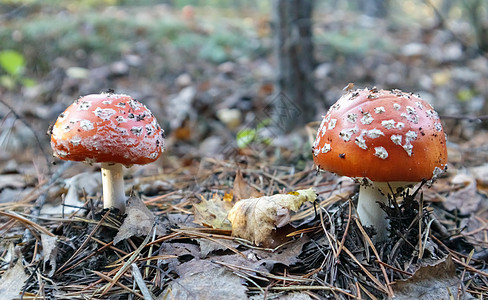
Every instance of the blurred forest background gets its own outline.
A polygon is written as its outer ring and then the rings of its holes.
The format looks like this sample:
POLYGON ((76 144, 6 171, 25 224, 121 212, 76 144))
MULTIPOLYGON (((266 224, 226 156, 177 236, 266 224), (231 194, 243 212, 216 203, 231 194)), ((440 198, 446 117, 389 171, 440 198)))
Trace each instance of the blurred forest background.
POLYGON ((310 142, 298 134, 308 122, 317 121, 340 96, 344 87, 351 82, 358 87, 398 88, 417 93, 434 105, 444 119, 452 142, 460 142, 473 137, 474 132, 487 125, 482 116, 488 115, 488 2, 480 0, 433 0, 305 1, 312 19, 305 19, 292 8, 288 13, 295 14, 280 25, 276 15, 277 1, 159 1, 87 0, 73 1, 1 0, 0 5, 0 74, 1 116, 0 139, 2 168, 16 169, 16 165, 5 166, 10 161, 33 163, 32 158, 50 155, 49 139, 44 133, 60 112, 80 96, 112 89, 119 93, 127 93, 146 104, 155 114, 166 131, 168 154, 186 158, 189 164, 194 156, 222 154, 228 148, 241 150, 253 144, 260 151, 272 143, 284 149, 301 153, 306 161, 310 162, 310 142), (290 81, 279 82, 283 77, 277 26, 286 26, 287 22, 310 28, 309 36, 303 36, 301 29, 290 32, 286 43, 298 45, 295 66, 303 67, 301 75, 307 82, 305 88, 295 95, 288 88, 290 81), (280 138, 282 131, 272 131, 272 119, 260 115, 277 101, 281 103, 283 99, 296 105, 298 119, 285 126, 287 138, 280 138))

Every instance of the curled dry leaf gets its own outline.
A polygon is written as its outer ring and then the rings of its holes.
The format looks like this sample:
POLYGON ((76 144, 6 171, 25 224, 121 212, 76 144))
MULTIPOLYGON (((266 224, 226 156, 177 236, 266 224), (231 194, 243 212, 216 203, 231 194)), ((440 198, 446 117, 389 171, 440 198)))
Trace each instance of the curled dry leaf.
POLYGON ((214 194, 211 199, 207 199, 200 195, 202 202, 193 205, 195 218, 195 223, 210 227, 217 229, 231 230, 232 226, 227 217, 228 213, 234 205, 234 201, 244 199, 263 196, 261 193, 247 183, 244 179, 241 171, 237 170, 232 190, 221 198, 218 194, 214 194))
POLYGON ((261 244, 265 246, 270 244, 269 241, 273 230, 284 226, 288 224, 290 219, 290 211, 297 211, 302 204, 306 201, 312 202, 316 200, 317 196, 313 189, 300 190, 287 194, 278 194, 270 196, 265 196, 257 198, 251 198, 242 200, 236 203, 229 213, 228 218, 232 224, 232 235, 249 240, 257 245, 261 244))

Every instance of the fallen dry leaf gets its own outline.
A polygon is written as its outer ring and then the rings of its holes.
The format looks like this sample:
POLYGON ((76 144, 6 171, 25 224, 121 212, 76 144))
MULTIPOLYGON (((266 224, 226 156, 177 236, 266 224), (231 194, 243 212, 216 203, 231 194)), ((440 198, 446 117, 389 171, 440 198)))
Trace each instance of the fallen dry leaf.
POLYGON ((306 236, 302 237, 281 247, 276 251, 269 251, 257 249, 251 249, 241 252, 247 257, 255 257, 258 261, 256 264, 261 266, 265 268, 269 271, 273 269, 276 264, 284 265, 289 267, 298 263, 301 261, 299 256, 302 252, 303 246, 311 240, 306 236))
POLYGON ((0 299, 15 299, 19 298, 20 293, 25 282, 28 278, 27 274, 25 274, 24 269, 21 258, 19 258, 16 264, 10 269, 6 271, 3 275, 0 280, 0 299))
POLYGON ((222 199, 218 194, 214 194, 211 199, 206 199, 201 195, 201 202, 193 205, 195 218, 195 223, 214 228, 218 229, 222 229, 229 230, 232 228, 230 221, 226 218, 229 211, 233 206, 233 202, 226 200, 227 198, 222 199))
POLYGON ((405 280, 397 281, 393 286, 393 291, 395 295, 395 300, 408 300, 412 299, 423 300, 474 299, 468 294, 463 292, 463 289, 457 289, 461 287, 462 283, 456 275, 456 268, 451 257, 449 256, 431 265, 427 265, 419 268, 412 277, 405 280), (460 292, 459 298, 457 297, 460 292))
POLYGON ((196 239, 200 248, 200 252, 199 257, 203 259, 204 258, 205 258, 211 253, 215 251, 224 250, 228 250, 229 246, 233 247, 237 247, 239 244, 235 243, 231 243, 225 242, 218 243, 211 240, 203 239, 196 239))
POLYGON ((228 218, 232 224, 232 235, 249 240, 257 245, 269 245, 271 234, 274 229, 282 227, 288 224, 290 219, 290 211, 297 211, 300 206, 306 201, 315 201, 317 197, 313 189, 301 190, 287 194, 278 194, 270 196, 265 196, 257 198, 244 199, 236 203, 229 213, 228 218))
MULTIPOLYGON (((122 224, 117 234, 114 239, 114 245, 123 240, 133 236, 139 236, 148 235, 150 232, 154 223, 156 221, 154 215, 138 197, 132 196, 128 201, 126 211, 127 215, 122 224)), ((162 235, 164 234, 162 226, 156 224, 156 231, 157 235, 162 235)))
POLYGON ((235 199, 238 200, 251 198, 255 198, 263 196, 263 194, 261 193, 253 187, 248 184, 244 179, 242 173, 240 169, 238 169, 236 173, 235 179, 234 181, 232 193, 235 199))
POLYGON ((469 214, 477 211, 481 201, 483 200, 483 196, 477 192, 477 185, 476 181, 474 177, 467 174, 461 173, 454 176, 451 180, 451 184, 460 187, 457 190, 450 192, 443 205, 449 210, 453 210, 457 208, 463 214, 469 214))
POLYGON ((41 233, 41 240, 43 252, 43 259, 44 267, 49 260, 51 269, 49 273, 49 277, 53 275, 56 269, 56 258, 58 250, 57 245, 57 241, 58 237, 56 236, 50 236, 46 234, 41 233))
POLYGON ((208 300, 247 299, 247 288, 243 285, 243 281, 241 278, 225 268, 205 260, 192 260, 177 267, 176 271, 180 277, 170 283, 166 289, 157 299, 197 299, 208 300))

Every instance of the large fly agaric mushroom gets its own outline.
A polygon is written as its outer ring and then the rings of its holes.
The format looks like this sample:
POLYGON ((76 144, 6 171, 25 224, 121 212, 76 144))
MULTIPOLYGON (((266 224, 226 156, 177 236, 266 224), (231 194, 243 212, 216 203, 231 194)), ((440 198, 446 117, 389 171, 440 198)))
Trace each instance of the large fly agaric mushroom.
POLYGON ((124 213, 126 202, 123 177, 123 165, 129 167, 134 164, 147 164, 158 159, 163 151, 163 131, 154 116, 146 106, 126 95, 107 93, 88 95, 77 100, 64 111, 58 118, 52 129, 51 144, 54 155, 63 160, 83 161, 89 163, 101 163, 104 207, 108 208, 115 207, 124 213))
POLYGON ((323 118, 313 145, 313 159, 318 168, 342 175, 355 178, 361 183, 358 201, 357 214, 363 225, 374 227, 377 233, 376 241, 386 240, 387 221, 385 213, 376 202, 387 204, 387 194, 412 185, 416 183, 434 178, 445 170, 447 161, 446 138, 438 115, 430 105, 418 96, 398 90, 378 90, 374 88, 347 92, 334 104, 323 118))

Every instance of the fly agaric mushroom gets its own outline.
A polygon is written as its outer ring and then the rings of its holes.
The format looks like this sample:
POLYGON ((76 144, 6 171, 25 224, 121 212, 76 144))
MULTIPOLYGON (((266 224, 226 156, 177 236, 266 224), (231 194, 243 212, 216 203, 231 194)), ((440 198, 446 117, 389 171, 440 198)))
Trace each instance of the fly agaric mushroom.
POLYGON ((127 95, 108 93, 86 95, 77 100, 66 109, 58 118, 52 129, 51 136, 51 145, 55 156, 63 160, 82 161, 89 163, 101 163, 104 208, 115 207, 124 213, 126 202, 123 178, 123 165, 129 167, 134 164, 148 164, 158 159, 163 151, 164 140, 163 131, 154 116, 146 106, 127 95))
POLYGON ((446 138, 437 112, 426 102, 418 96, 398 90, 387 91, 374 88, 346 92, 331 108, 322 121, 312 148, 314 161, 318 168, 342 175, 355 178, 361 183, 358 201, 357 214, 363 225, 374 226, 377 233, 376 241, 386 240, 386 229, 387 225, 386 214, 376 202, 387 203, 387 194, 398 189, 413 185, 421 181, 434 178, 446 169, 447 159, 446 138))

